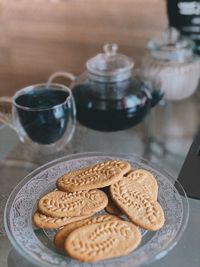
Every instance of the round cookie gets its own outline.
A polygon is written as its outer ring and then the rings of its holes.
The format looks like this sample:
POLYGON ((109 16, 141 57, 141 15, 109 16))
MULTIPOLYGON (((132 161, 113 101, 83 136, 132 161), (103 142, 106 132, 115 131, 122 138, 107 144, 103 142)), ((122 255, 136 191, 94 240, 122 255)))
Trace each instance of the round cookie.
POLYGON ((123 214, 122 212, 117 206, 111 199, 109 199, 108 204, 105 208, 105 210, 109 213, 114 215, 119 216, 123 214))
POLYGON ((78 191, 83 190, 88 190, 96 188, 100 188, 108 186, 116 182, 120 179, 131 169, 131 165, 128 162, 120 160, 111 160, 100 163, 84 168, 74 171, 65 174, 57 180, 56 185, 58 189, 63 191, 70 192, 78 191))
POLYGON ((70 216, 68 217, 85 216, 90 216, 99 211, 105 208, 108 203, 108 199, 105 193, 100 190, 96 189, 96 190, 85 191, 81 191, 69 193, 60 191, 54 191, 49 193, 41 198, 38 203, 38 210, 42 213, 48 216, 55 217, 63 217, 70 216))
POLYGON ((36 211, 33 216, 33 218, 32 220, 34 225, 39 228, 47 229, 51 229, 58 228, 67 224, 69 224, 76 221, 87 218, 88 216, 70 217, 60 217, 62 218, 57 217, 53 217, 45 215, 37 211, 36 211))
POLYGON ((73 258, 83 262, 97 262, 95 261, 126 255, 135 249, 139 244, 141 240, 141 234, 139 230, 136 226, 131 223, 119 220, 112 221, 84 226, 77 229, 70 233, 65 242, 64 247, 67 254, 73 258))
POLYGON ((100 215, 96 216, 82 220, 76 221, 78 222, 68 224, 57 232, 54 238, 54 243, 56 247, 58 250, 62 250, 64 248, 64 244, 65 240, 71 232, 78 228, 83 226, 92 224, 97 223, 105 222, 119 219, 118 217, 111 215, 100 215))
POLYGON ((131 170, 126 176, 126 177, 131 179, 132 182, 138 182, 142 187, 144 191, 144 193, 149 194, 152 199, 157 200, 158 192, 158 185, 156 180, 152 173, 143 169, 133 169, 135 170, 131 170))
POLYGON ((150 197, 149 194, 145 194, 142 185, 137 182, 130 182, 130 179, 127 177, 123 177, 125 178, 114 184, 110 186, 110 190, 111 196, 113 200, 130 220, 137 225, 145 229, 154 231, 158 230, 163 226, 165 218, 164 217, 164 213, 159 203, 150 197))
POLYGON ((101 189, 105 194, 106 192, 106 194, 108 198, 108 204, 105 208, 105 211, 111 214, 118 216, 122 215, 122 212, 121 211, 117 206, 112 200, 110 196, 109 187, 105 187, 101 189))

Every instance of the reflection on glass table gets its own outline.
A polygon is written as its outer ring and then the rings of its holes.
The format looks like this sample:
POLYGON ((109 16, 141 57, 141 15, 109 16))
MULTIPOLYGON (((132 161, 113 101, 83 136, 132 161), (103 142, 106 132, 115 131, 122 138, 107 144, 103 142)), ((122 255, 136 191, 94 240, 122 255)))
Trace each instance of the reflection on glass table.
POLYGON ((200 109, 200 102, 198 98, 198 94, 196 94, 191 98, 180 101, 166 101, 162 100, 156 109, 152 110, 152 113, 149 122, 150 145, 151 147, 152 153, 162 155, 166 153, 173 155, 177 157, 185 158, 186 152, 191 145, 192 139, 195 135, 200 124, 200 119, 199 115, 200 109))

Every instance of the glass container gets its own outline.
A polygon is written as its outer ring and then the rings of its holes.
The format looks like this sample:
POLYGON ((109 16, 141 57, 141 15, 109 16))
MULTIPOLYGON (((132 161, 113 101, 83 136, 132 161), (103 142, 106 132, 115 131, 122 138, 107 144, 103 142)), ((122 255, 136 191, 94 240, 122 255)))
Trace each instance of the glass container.
POLYGON ((142 77, 150 82, 152 86, 155 90, 161 90, 164 94, 164 99, 169 100, 182 100, 187 98, 191 96, 196 90, 198 85, 200 73, 200 61, 198 56, 193 54, 193 49, 194 43, 190 40, 185 37, 180 35, 179 31, 174 28, 170 28, 165 31, 160 39, 155 39, 151 40, 148 44, 149 53, 143 58, 141 69, 141 73, 142 77))
POLYGON ((71 87, 75 99, 77 111, 77 119, 84 125, 95 130, 106 131, 114 131, 121 130, 132 127, 141 122, 155 104, 160 100, 161 96, 160 91, 158 90, 151 91, 147 84, 136 75, 133 70, 134 64, 133 60, 127 56, 117 52, 118 48, 118 44, 106 44, 104 47, 104 52, 98 54, 86 62, 86 71, 73 81, 71 87))

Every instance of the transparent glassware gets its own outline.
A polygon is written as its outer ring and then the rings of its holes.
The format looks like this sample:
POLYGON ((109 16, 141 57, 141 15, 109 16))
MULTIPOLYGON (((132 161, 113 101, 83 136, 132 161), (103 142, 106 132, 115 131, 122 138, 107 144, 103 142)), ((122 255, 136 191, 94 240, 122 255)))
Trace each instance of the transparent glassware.
POLYGON ((192 96, 198 89, 200 73, 200 57, 193 53, 194 42, 182 35, 174 28, 169 28, 162 34, 161 38, 153 39, 148 43, 148 53, 143 59, 141 69, 141 76, 149 82, 153 88, 158 88, 164 92, 163 99, 158 105, 156 109, 151 112, 149 119, 149 130, 150 150, 154 153, 160 155, 166 154, 166 152, 181 158, 184 151, 188 150, 192 138, 197 130, 195 125, 198 125, 198 113, 196 100, 192 96))
POLYGON ((6 124, 16 131, 19 137, 20 141, 27 144, 27 148, 37 151, 52 153, 61 149, 70 141, 75 130, 76 118, 76 110, 73 97, 70 89, 63 85, 51 83, 53 84, 40 84, 29 86, 16 92, 16 93, 12 98, 4 97, 0 97, 0 103, 1 107, 7 107, 5 108, 1 108, 0 117, 0 121, 6 124))
POLYGON ((3 224, 3 215, 6 202, 10 194, 16 185, 27 175, 32 171, 38 167, 39 166, 31 162, 15 160, 10 160, 6 159, 8 160, 1 160, 0 163, 0 174, 1 172, 0 181, 1 186, 0 189, 0 236, 2 235, 6 235, 5 230, 3 224))
MULTIPOLYGON (((33 214, 37 208, 37 202, 40 197, 49 192, 56 189, 55 183, 58 178, 67 172, 99 162, 111 159, 121 159, 129 161, 133 168, 143 168, 153 173, 159 185, 158 200, 164 211, 165 215, 165 225, 158 231, 154 232, 142 230, 142 241, 139 247, 127 256, 97 262, 94 265, 100 267, 127 266, 137 267, 147 265, 151 262, 158 260, 167 254, 178 242, 182 236, 186 228, 189 214, 189 209, 187 197, 181 185, 170 175, 153 164, 143 159, 136 156, 130 156, 119 154, 91 153, 84 153, 64 157, 51 162, 35 170, 21 181, 11 194, 7 203, 4 215, 5 229, 12 244, 19 253, 29 261, 40 266, 61 266, 65 267, 76 266, 82 266, 82 263, 75 261, 66 255, 57 251, 53 244, 53 240, 56 230, 38 229, 32 224, 32 218, 33 214)), ((85 262, 84 266, 92 266, 85 262)))
MULTIPOLYGON (((133 60, 129 57, 118 52, 118 45, 114 43, 104 45, 103 52, 98 54, 86 62, 86 70, 73 81, 70 86, 74 96, 77 109, 77 118, 81 124, 93 129, 101 131, 116 131, 126 129, 134 126, 141 122, 146 116, 149 113, 152 106, 156 105, 162 96, 159 91, 152 91, 151 88, 133 71, 134 64, 133 60)), ((59 73, 50 77, 50 81, 58 76, 63 76, 59 73)))
POLYGON ((200 58, 196 55, 193 52, 194 43, 189 39, 185 37, 180 35, 179 31, 172 27, 165 30, 160 38, 150 40, 148 44, 148 54, 143 58, 141 68, 141 76, 145 79, 150 82, 150 83, 154 89, 161 90, 164 94, 164 99, 172 101, 179 101, 187 98, 191 96, 196 90, 199 82, 200 72, 200 58))

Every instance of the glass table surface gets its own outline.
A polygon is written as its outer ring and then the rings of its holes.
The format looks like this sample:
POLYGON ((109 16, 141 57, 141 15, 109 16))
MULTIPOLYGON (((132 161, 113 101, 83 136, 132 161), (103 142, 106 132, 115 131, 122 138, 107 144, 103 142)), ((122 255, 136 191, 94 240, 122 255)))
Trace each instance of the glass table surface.
MULTIPOLYGON (((142 123, 136 127, 126 130, 117 132, 107 133, 95 131, 86 128, 77 123, 76 131, 71 141, 63 150, 52 155, 41 156, 30 152, 25 145, 20 142, 16 133, 7 126, 0 125, 0 182, 1 210, 5 203, 8 196, 17 183, 29 173, 36 168, 52 160, 62 156, 83 152, 100 152, 130 154, 134 154, 147 159, 158 165, 169 173, 176 179, 178 176, 199 124, 198 112, 191 111, 191 107, 186 105, 186 114, 190 113, 191 119, 189 130, 185 130, 185 122, 179 118, 170 125, 170 121, 174 120, 173 115, 168 122, 169 133, 164 133, 169 135, 169 138, 165 137, 161 138, 162 144, 157 137, 163 137, 162 124, 152 130, 152 126, 155 121, 155 116, 162 115, 162 107, 155 109, 146 122, 142 123), (176 129, 174 134, 172 129, 176 129), (194 117, 197 113, 197 119, 194 117)), ((200 233, 199 229, 200 219, 200 200, 197 200, 189 198, 190 212, 189 222, 186 231, 176 247, 160 260, 148 265, 150 267, 162 267, 172 266, 174 267, 185 266, 199 267, 200 263, 200 255, 199 251, 200 241, 200 233)), ((2 223, 2 210, 0 216, 0 267, 13 267, 34 266, 18 254, 11 245, 5 233, 2 223)), ((197 111, 200 103, 196 101, 197 97, 195 96, 189 102, 193 101, 192 106, 197 111)), ((182 106, 185 106, 183 102, 182 106)))

